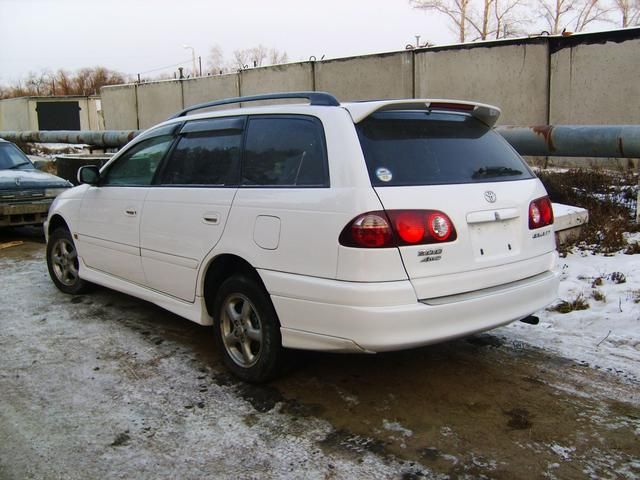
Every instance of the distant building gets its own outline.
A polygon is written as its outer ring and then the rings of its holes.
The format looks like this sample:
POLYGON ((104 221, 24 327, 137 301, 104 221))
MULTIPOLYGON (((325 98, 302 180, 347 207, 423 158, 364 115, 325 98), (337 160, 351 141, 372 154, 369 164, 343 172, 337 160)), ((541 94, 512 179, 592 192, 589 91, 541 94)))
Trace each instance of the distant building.
POLYGON ((104 121, 102 113, 100 96, 31 96, 0 100, 0 131, 63 130, 104 130, 104 121))

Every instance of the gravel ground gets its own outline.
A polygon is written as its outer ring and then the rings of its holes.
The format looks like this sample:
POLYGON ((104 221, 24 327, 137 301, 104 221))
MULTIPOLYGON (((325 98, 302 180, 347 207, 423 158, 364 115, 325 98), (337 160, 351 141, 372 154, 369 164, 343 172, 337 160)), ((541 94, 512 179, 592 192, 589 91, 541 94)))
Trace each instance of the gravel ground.
POLYGON ((638 478, 640 474, 640 390, 635 380, 597 370, 533 347, 486 334, 415 350, 374 356, 296 353, 286 376, 266 386, 248 386, 227 375, 211 340, 211 331, 134 298, 101 288, 85 296, 68 296, 58 292, 48 278, 44 257, 44 243, 37 230, 0 232, 0 245, 16 240, 24 243, 0 250, 0 280, 3 291, 0 316, 0 479, 49 478, 312 478, 638 478))

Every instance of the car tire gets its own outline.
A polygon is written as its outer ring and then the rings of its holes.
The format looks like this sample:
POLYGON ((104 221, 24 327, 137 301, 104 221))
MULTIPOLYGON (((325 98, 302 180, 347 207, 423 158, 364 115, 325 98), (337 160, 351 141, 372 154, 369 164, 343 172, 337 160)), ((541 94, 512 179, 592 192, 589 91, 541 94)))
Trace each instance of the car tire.
POLYGON ((89 289, 90 284, 79 277, 79 261, 77 251, 70 232, 65 228, 58 228, 52 232, 48 240, 46 252, 48 269, 51 279, 59 290, 65 293, 74 295, 84 293, 89 289))
POLYGON ((256 280, 244 275, 235 275, 224 281, 216 293, 214 304, 215 320, 214 328, 216 344, 223 357, 226 367, 235 375, 242 380, 253 383, 263 383, 276 377, 280 372, 284 356, 282 345, 279 320, 267 292, 256 280))

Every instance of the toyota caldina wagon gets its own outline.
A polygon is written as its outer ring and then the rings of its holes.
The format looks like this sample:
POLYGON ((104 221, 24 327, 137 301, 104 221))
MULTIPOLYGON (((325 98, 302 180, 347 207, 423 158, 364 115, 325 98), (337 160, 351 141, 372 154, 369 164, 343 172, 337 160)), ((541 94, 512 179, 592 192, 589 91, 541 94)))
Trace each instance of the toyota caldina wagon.
POLYGON ((52 205, 46 226, 48 267, 52 280, 61 291, 77 295, 93 282, 149 301, 202 325, 214 325, 215 340, 229 369, 243 380, 258 382, 274 378, 283 362, 285 348, 346 352, 377 352, 409 348, 471 334, 528 317, 556 299, 558 285, 552 207, 543 186, 512 147, 492 129, 500 113, 494 106, 458 101, 417 99, 340 103, 328 93, 302 92, 229 99, 191 107, 139 135, 100 169, 83 166, 78 175, 82 184, 61 194, 52 205), (252 106, 253 100, 305 98, 309 103, 252 106), (197 109, 241 102, 245 107, 194 114, 197 109))

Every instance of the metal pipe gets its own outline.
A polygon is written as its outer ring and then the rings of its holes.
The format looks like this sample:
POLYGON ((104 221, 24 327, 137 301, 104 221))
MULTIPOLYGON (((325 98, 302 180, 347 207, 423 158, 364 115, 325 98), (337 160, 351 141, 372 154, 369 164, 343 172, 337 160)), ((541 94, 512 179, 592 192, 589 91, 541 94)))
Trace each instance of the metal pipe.
POLYGON ((542 156, 577 157, 626 158, 640 158, 640 125, 543 125, 530 127, 512 126, 502 126, 495 128, 521 155, 542 156))
POLYGON ((142 131, 138 130, 80 131, 62 131, 0 131, 0 138, 14 142, 56 143, 81 144, 85 144, 97 147, 122 147, 142 131))
MULTIPOLYGON (((495 128, 521 155, 571 157, 640 158, 640 125, 592 125, 574 126, 566 125, 550 126, 545 125, 528 127, 512 126, 502 126, 495 128)), ((10 141, 25 142, 56 143, 89 144, 98 147, 121 147, 139 134, 141 130, 126 130, 110 131, 8 131, 0 132, 0 137, 10 141)))

